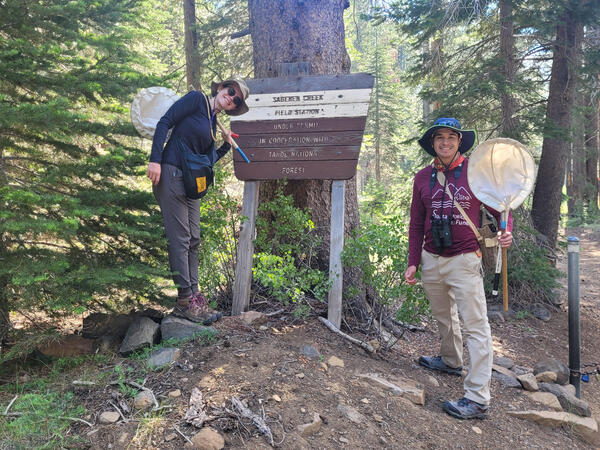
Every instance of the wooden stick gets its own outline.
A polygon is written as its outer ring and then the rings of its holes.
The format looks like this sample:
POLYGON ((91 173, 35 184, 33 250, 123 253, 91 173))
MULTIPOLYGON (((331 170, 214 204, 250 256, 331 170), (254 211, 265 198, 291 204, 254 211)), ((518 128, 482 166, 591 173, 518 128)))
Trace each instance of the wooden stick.
POLYGON ((261 417, 254 413, 243 405, 241 401, 234 396, 231 397, 232 404, 234 408, 238 410, 243 417, 251 420, 253 424, 257 427, 259 431, 265 435, 269 440, 270 445, 274 447, 274 442, 272 433, 270 429, 266 423, 261 417))
POLYGON ((17 399, 18 397, 18 393, 10 402, 6 408, 3 414, 5 417, 8 413, 8 412, 13 404, 17 399))
POLYGON ((332 323, 328 320, 322 317, 319 317, 319 320, 323 323, 332 331, 337 334, 341 336, 345 339, 362 348, 370 353, 375 353, 375 349, 369 344, 352 337, 344 333, 340 330, 332 323))
POLYGON ((193 445, 193 442, 179 430, 177 426, 174 425, 173 427, 175 431, 181 435, 186 441, 193 445))

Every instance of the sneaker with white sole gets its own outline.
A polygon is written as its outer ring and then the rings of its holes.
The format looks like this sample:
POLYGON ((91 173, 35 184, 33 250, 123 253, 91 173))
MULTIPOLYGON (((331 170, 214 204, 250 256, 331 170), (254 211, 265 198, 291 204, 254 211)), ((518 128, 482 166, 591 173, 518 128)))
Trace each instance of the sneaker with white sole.
POLYGON ((444 411, 450 415, 459 419, 486 419, 489 406, 484 405, 463 397, 459 400, 454 402, 450 401, 445 402, 442 407, 444 411))

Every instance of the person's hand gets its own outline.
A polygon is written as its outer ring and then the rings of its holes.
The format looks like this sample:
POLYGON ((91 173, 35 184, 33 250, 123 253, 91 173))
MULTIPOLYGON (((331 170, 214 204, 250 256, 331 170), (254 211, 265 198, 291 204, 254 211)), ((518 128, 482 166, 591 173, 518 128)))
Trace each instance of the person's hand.
POLYGON ((223 127, 221 130, 221 133, 223 140, 233 146, 233 143, 232 134, 231 130, 225 130, 223 127))
POLYGON ((511 246, 512 242, 513 239, 512 234, 510 231, 506 231, 502 233, 500 231, 498 234, 498 240, 501 248, 507 248, 511 246))
POLYGON ((409 285, 413 285, 417 283, 417 279, 415 277, 417 271, 417 267, 413 265, 410 265, 406 270, 404 275, 405 279, 405 280, 409 285))
POLYGON ((148 164, 147 173, 147 177, 152 181, 153 185, 157 185, 159 183, 161 174, 161 163, 151 162, 148 164))

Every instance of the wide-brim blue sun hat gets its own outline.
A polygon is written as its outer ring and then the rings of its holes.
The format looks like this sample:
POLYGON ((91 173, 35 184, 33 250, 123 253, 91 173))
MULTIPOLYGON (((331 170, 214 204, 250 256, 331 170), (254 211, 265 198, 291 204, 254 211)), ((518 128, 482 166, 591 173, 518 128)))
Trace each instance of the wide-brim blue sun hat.
POLYGON ((433 142, 432 137, 436 130, 444 128, 450 129, 459 132, 462 136, 458 151, 462 154, 468 152, 476 143, 477 139, 477 135, 475 130, 462 129, 459 121, 454 118, 438 118, 431 127, 427 129, 423 135, 418 141, 420 145, 426 152, 435 157, 437 156, 433 147, 433 142))

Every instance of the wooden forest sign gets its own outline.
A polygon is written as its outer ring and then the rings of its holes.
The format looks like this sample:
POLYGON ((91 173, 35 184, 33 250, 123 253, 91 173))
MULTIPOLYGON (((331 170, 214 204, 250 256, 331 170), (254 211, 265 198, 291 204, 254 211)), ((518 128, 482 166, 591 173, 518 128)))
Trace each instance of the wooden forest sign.
POLYGON ((247 164, 238 153, 234 153, 234 168, 236 177, 241 180, 304 179, 320 179, 343 180, 351 178, 355 174, 365 125, 373 79, 370 74, 361 74, 320 76, 300 76, 246 80, 251 93, 247 101, 250 111, 243 115, 231 117, 231 130, 240 135, 237 142, 251 161, 247 164))

